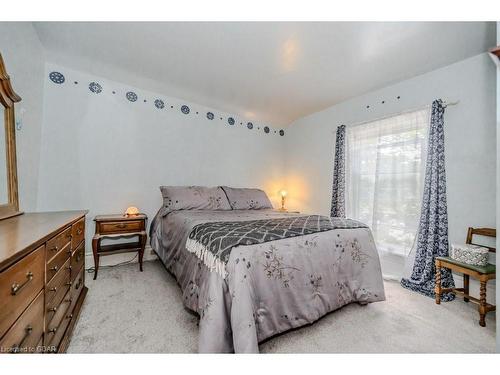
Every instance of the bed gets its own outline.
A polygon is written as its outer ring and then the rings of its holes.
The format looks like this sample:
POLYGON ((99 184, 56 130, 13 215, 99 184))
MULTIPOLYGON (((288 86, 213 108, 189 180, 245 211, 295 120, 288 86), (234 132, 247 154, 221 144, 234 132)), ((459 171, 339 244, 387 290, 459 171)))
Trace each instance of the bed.
POLYGON ((150 229, 150 241, 152 247, 167 269, 173 274, 181 288, 184 306, 199 315, 199 337, 198 350, 202 353, 259 353, 258 343, 277 334, 312 323, 326 314, 352 302, 363 304, 384 300, 385 296, 379 259, 370 229, 360 223, 347 220, 283 212, 271 209, 265 203, 259 210, 252 201, 249 209, 221 208, 211 196, 209 208, 195 204, 186 209, 164 209, 179 202, 171 191, 164 194, 164 204, 152 221, 150 229), (213 265, 213 259, 187 248, 187 243, 195 239, 196 233, 217 225, 217 229, 210 232, 210 238, 221 233, 221 228, 227 224, 234 228, 255 228, 256 222, 261 226, 273 224, 272 236, 265 241, 244 242, 232 247, 225 257, 224 268, 213 265), (279 228, 285 225, 289 230, 292 222, 305 227, 305 231, 300 231, 285 236, 279 228), (312 230, 311 221, 315 227, 320 220, 326 223, 321 230, 312 230))

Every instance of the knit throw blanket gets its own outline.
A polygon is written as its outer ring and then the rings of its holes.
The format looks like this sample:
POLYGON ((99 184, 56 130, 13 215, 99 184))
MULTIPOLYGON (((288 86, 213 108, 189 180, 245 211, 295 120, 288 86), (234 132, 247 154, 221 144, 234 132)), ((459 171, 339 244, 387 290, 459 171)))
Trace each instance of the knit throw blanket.
POLYGON ((215 271, 224 278, 226 277, 226 266, 233 248, 237 246, 258 244, 262 243, 337 229, 368 228, 365 224, 350 219, 338 218, 332 218, 316 215, 309 215, 248 221, 218 222, 209 222, 196 225, 190 233, 186 243, 186 250, 197 255, 211 271, 215 271))

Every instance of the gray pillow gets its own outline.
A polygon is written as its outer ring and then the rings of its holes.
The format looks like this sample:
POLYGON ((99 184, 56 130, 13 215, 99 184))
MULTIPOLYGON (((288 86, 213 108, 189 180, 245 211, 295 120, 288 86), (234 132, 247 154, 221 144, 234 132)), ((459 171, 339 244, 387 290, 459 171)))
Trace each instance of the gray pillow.
POLYGON ((230 205, 232 209, 236 210, 263 209, 272 209, 273 207, 268 197, 264 191, 260 189, 252 188, 234 188, 222 186, 222 188, 226 194, 230 205))
POLYGON ((163 215, 175 210, 231 210, 229 203, 223 190, 219 187, 187 186, 160 186, 163 199, 163 215))

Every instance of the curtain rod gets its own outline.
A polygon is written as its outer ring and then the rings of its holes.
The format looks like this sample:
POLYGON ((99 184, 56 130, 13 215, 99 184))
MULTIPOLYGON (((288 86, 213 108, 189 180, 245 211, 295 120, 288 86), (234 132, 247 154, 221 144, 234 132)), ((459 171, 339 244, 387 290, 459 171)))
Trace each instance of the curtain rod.
MULTIPOLYGON (((353 127, 365 124, 370 122, 374 122, 383 120, 392 117, 420 110, 422 110, 425 108, 431 107, 432 104, 428 104, 426 105, 425 105, 413 108, 399 112, 391 114, 377 118, 364 121, 347 125, 345 126, 349 127, 353 127)), ((460 100, 452 101, 444 101, 443 99, 443 107, 446 108, 449 106, 453 106, 459 104, 460 100)), ((334 133, 336 132, 336 128, 333 132, 334 133)))

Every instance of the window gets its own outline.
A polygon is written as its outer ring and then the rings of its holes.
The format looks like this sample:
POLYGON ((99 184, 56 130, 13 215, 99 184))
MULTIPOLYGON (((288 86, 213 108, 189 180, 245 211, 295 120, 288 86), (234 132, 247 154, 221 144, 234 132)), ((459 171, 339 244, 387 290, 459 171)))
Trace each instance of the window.
POLYGON ((348 127, 346 131, 346 185, 347 193, 346 205, 347 217, 351 217, 367 224, 371 227, 379 252, 407 257, 413 244, 418 226, 422 196, 428 126, 429 122, 429 108, 425 109, 348 127))

